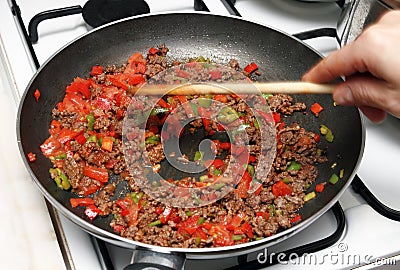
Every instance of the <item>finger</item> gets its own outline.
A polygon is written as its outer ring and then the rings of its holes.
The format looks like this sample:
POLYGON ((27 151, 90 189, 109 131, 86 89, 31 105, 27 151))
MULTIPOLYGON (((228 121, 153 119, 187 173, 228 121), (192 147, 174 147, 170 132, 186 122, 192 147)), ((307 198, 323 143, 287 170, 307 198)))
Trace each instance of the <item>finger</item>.
POLYGON ((363 58, 362 52, 358 52, 358 44, 355 42, 349 44, 341 49, 342 50, 335 51, 329 55, 310 70, 303 76, 302 80, 306 81, 317 82, 328 82, 342 76, 346 76, 351 75, 355 73, 362 73, 367 71, 367 67, 363 58))
POLYGON ((333 97, 336 102, 341 105, 352 105, 360 107, 371 107, 390 112, 390 113, 397 114, 398 109, 395 103, 396 98, 395 96, 397 92, 391 89, 386 82, 372 77, 362 76, 352 76, 345 82, 339 85, 333 94, 333 97))
POLYGON ((380 109, 375 108, 366 106, 361 106, 360 109, 366 117, 370 119, 373 122, 379 124, 377 123, 382 123, 385 119, 387 114, 386 112, 380 109))

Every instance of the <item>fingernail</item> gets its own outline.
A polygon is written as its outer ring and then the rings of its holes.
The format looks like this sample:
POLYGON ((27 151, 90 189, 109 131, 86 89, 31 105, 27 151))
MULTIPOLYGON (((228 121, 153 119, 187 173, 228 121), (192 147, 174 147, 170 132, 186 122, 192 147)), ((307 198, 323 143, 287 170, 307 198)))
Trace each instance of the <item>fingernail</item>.
POLYGON ((353 103, 353 98, 352 91, 347 87, 343 87, 338 89, 337 89, 336 93, 335 91, 334 99, 337 104, 341 105, 345 105, 351 103, 353 103))

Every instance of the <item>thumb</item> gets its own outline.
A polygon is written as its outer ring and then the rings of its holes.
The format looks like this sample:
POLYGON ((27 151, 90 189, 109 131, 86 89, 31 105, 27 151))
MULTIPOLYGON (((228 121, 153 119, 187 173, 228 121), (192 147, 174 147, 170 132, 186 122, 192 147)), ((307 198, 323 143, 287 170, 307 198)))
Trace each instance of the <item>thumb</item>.
MULTIPOLYGON (((396 112, 392 110, 396 107, 394 103, 396 99, 394 96, 397 91, 391 89, 385 81, 370 77, 362 76, 355 76, 350 78, 336 88, 333 94, 333 98, 338 105, 355 106, 362 108, 375 108, 377 113, 380 111, 387 111, 396 115, 396 112)), ((369 117, 372 121, 371 117, 369 117)))

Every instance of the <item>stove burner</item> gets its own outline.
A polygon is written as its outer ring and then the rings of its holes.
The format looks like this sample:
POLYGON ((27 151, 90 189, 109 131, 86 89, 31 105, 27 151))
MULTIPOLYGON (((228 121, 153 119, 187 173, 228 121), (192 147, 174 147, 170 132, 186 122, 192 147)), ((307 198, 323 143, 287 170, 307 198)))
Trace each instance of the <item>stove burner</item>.
MULTIPOLYGON (((92 27, 97 27, 116 20, 128 17, 142 14, 149 13, 150 9, 147 3, 143 0, 90 0, 82 7, 78 5, 49 10, 38 13, 31 19, 28 26, 29 38, 32 43, 36 43, 38 40, 38 24, 44 20, 82 13, 83 18, 88 25, 92 27)), ((14 0, 13 7, 13 11, 17 17, 20 17, 18 6, 14 0)), ((22 21, 20 25, 24 25, 22 21)))
POLYGON ((150 8, 146 2, 142 0, 90 0, 83 6, 83 17, 87 24, 93 27, 97 27, 104 24, 127 17, 148 13, 150 12, 150 8))

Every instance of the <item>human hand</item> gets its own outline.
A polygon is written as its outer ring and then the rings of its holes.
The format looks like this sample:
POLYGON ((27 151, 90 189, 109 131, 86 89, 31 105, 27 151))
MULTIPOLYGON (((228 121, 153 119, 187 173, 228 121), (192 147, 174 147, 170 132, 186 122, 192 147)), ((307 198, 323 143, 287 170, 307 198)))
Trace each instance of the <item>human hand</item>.
POLYGON ((317 83, 328 82, 341 76, 346 76, 346 81, 338 85, 333 94, 334 101, 340 105, 357 106, 372 121, 377 123, 384 120, 387 112, 399 118, 400 116, 400 11, 390 11, 380 18, 377 22, 366 29, 355 41, 332 53, 311 69, 303 76, 303 80, 317 83))

